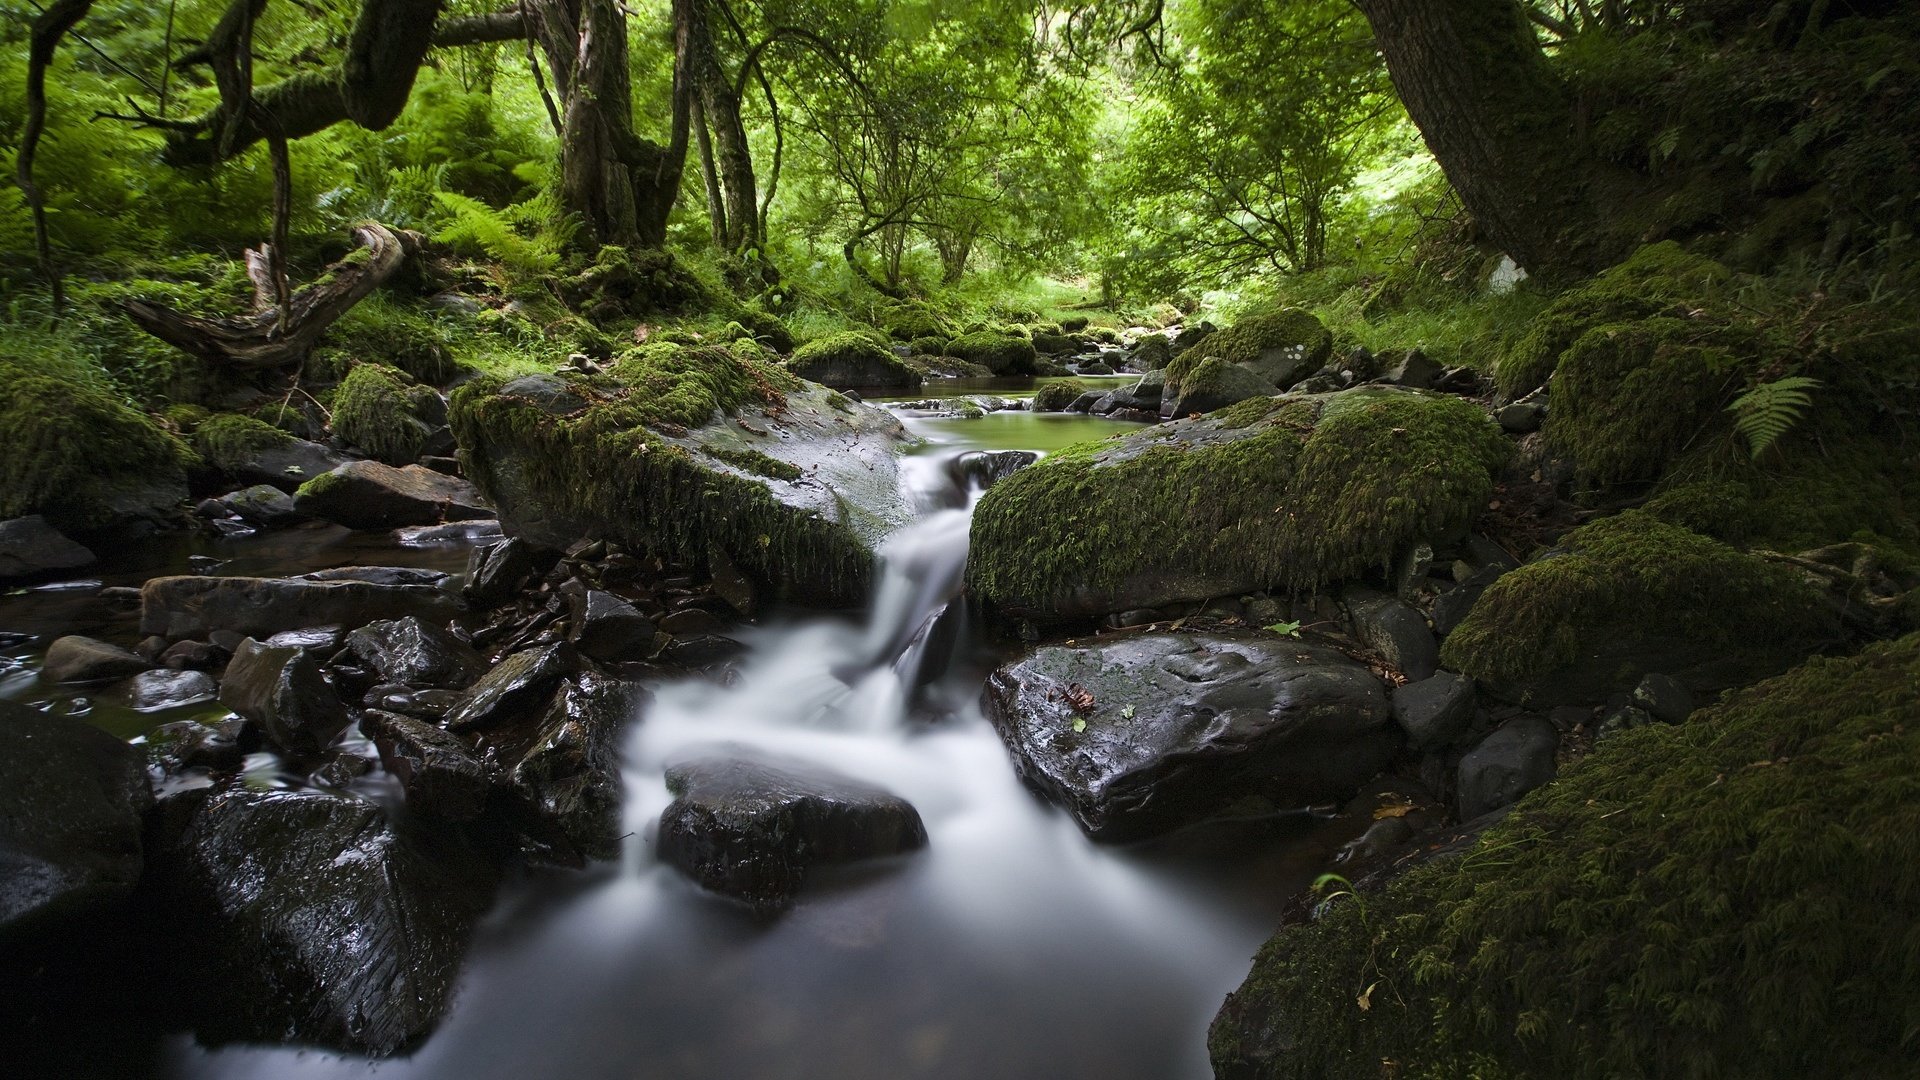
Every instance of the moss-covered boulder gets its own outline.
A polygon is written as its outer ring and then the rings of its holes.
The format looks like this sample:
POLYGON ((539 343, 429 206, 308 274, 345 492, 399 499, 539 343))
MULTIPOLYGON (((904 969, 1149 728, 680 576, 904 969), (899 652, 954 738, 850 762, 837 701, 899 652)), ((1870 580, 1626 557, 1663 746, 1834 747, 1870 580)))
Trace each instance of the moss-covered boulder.
POLYGON ((996 375, 1017 375, 1034 373, 1038 355, 1032 341, 1026 336, 1008 331, 983 330, 962 335, 949 341, 945 350, 945 355, 986 367, 996 375))
POLYGON ((1040 387, 1032 400, 1032 410, 1036 412, 1057 412, 1066 410, 1083 392, 1080 384, 1074 381, 1054 381, 1040 387))
POLYGON ((332 394, 332 425, 336 435, 385 463, 404 466, 417 460, 430 441, 443 408, 442 398, 431 388, 418 384, 398 369, 376 364, 361 364, 353 368, 332 394))
POLYGON ((922 377, 919 372, 866 334, 850 332, 830 335, 800 346, 788 362, 788 367, 801 378, 837 389, 912 392, 919 387, 922 377))
POLYGON ((0 448, 0 520, 39 513, 61 531, 88 530, 136 519, 158 519, 187 498, 185 468, 194 456, 184 444, 103 385, 8 362, 0 362, 0 448))
POLYGON ((867 600, 876 542, 914 514, 900 488, 897 458, 908 438, 898 421, 755 356, 717 348, 655 344, 630 350, 603 376, 480 378, 456 391, 451 416, 468 474, 493 501, 510 531, 558 548, 592 535, 697 566, 719 552, 778 597, 802 603, 849 606, 867 600))
POLYGON ((1839 637, 1838 618, 1797 571, 1659 520, 1642 511, 1629 511, 1570 532, 1554 552, 1500 578, 1485 592, 1443 645, 1443 664, 1474 677, 1499 698, 1538 705, 1589 704, 1630 689, 1648 672, 1670 675, 1696 691, 1713 692, 1775 674, 1839 637))
POLYGON ((1484 412, 1462 399, 1387 388, 1372 388, 1329 395, 1252 399, 1216 413, 1067 448, 995 485, 981 500, 974 518, 967 578, 973 593, 1008 614, 1039 619, 1062 619, 1279 587, 1308 588, 1380 567, 1408 544, 1462 532, 1492 494, 1494 473, 1510 455, 1510 446, 1484 412))
POLYGON ((1135 366, 1147 371, 1159 370, 1167 367, 1173 356, 1171 342, 1165 334, 1153 333, 1142 336, 1135 344, 1130 358, 1135 366))
POLYGON ((1228 328, 1207 335, 1172 359, 1168 366, 1168 389, 1177 395, 1187 378, 1211 360, 1244 369, 1269 388, 1285 389, 1323 367, 1332 352, 1332 336, 1314 315, 1301 309, 1289 308, 1247 316, 1228 328))
POLYGON ((875 318, 875 324, 895 340, 906 342, 929 337, 950 338, 955 328, 946 320, 923 304, 912 302, 905 302, 884 308, 875 318))
POLYGON ((1229 363, 1217 357, 1207 357, 1191 367, 1182 363, 1187 357, 1183 354, 1168 369, 1159 411, 1165 416, 1181 416, 1207 413, 1252 398, 1271 396, 1275 388, 1270 382, 1245 366, 1229 363))
POLYGON ((1387 1061, 1405 1077, 1891 1077, 1911 1074, 1914 1052, 1915 926, 1920 924, 1920 691, 1920 634, 1844 659, 1821 659, 1741 692, 1676 727, 1653 725, 1621 733, 1487 830, 1473 850, 1417 868, 1376 894, 1334 901, 1310 924, 1285 927, 1262 949, 1246 982, 1228 999, 1211 1030, 1210 1049, 1218 1077, 1378 1080, 1387 1061))

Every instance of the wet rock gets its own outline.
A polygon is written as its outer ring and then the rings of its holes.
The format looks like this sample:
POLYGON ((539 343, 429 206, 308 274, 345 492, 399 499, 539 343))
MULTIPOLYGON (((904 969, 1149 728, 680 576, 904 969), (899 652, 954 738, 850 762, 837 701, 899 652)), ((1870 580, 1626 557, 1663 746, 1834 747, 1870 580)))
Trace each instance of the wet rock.
POLYGON ((727 624, 716 616, 698 608, 685 608, 663 617, 658 625, 660 629, 677 637, 719 634, 727 629, 727 624))
POLYGON ((522 538, 513 538, 477 549, 469 556, 463 592, 469 602, 482 607, 495 605, 508 601, 515 595, 526 578, 549 568, 557 561, 559 553, 522 538))
POLYGON ((742 618, 752 619, 758 611, 757 590, 751 581, 741 573, 724 551, 716 548, 709 552, 709 568, 715 593, 742 618))
POLYGON ((363 697, 362 703, 365 708, 402 713, 409 716, 437 721, 443 719, 452 708, 462 700, 462 695, 456 691, 412 688, 395 684, 382 684, 370 688, 363 697))
POLYGON ((1441 672, 1431 677, 1402 685, 1394 690, 1392 704, 1395 719, 1407 735, 1409 748, 1417 751, 1444 747, 1464 733, 1473 719, 1475 704, 1473 680, 1454 673, 1441 672))
POLYGON ((725 636, 710 634, 700 634, 676 639, 662 650, 661 658, 670 663, 688 668, 699 668, 731 660, 746 651, 743 643, 725 636))
POLYGON ((349 566, 328 569, 300 575, 298 580, 321 582, 351 581, 386 586, 442 586, 451 578, 446 572, 423 568, 387 566, 349 566))
POLYGON ((413 464, 399 469, 373 461, 352 461, 301 486, 294 500, 299 512, 356 529, 373 530, 413 525, 433 525, 453 520, 494 518, 494 512, 471 484, 413 464))
POLYGON ((486 663, 473 649, 444 628, 412 617, 373 622, 347 635, 346 645, 365 668, 385 682, 417 687, 457 690, 466 689, 486 672, 486 663))
POLYGON ((249 484, 267 484, 290 493, 309 481, 333 471, 349 461, 347 457, 321 444, 298 439, 259 449, 246 460, 227 471, 233 480, 249 484))
POLYGON ((1495 566, 1488 566, 1474 571, 1464 580, 1452 588, 1444 591, 1436 598, 1432 611, 1432 625, 1436 634, 1444 638, 1465 619, 1478 599, 1507 569, 1495 566))
POLYGON ((96 639, 79 635, 67 635, 57 639, 49 646, 40 677, 49 683, 94 682, 124 678, 147 670, 151 665, 146 659, 131 651, 96 639))
POLYGON ((983 490, 1012 473, 1038 460, 1039 455, 1029 451, 976 451, 959 455, 948 462, 948 472, 957 487, 963 490, 983 490))
POLYGON ((0 946, 32 939, 50 924, 99 913, 130 896, 143 867, 142 817, 152 800, 142 751, 79 719, 52 716, 0 699, 0 946))
POLYGON ((578 656, 571 645, 557 644, 518 652, 500 661, 466 692, 462 699, 448 714, 448 726, 455 730, 482 728, 529 716, 538 711, 558 681, 578 668, 578 656))
POLYGON ((1544 421, 1547 409, 1543 401, 1519 401, 1504 406, 1495 411, 1494 416, 1504 431, 1513 434, 1525 434, 1539 430, 1544 421))
POLYGON ((626 725, 636 717, 649 696, 638 684, 588 673, 562 684, 529 732, 485 732, 480 738, 492 759, 504 763, 506 780, 527 821, 527 833, 549 860, 575 864, 591 859, 618 858, 623 830, 621 812, 624 784, 621 772, 621 735, 626 725))
POLYGON ((1685 721, 1695 709, 1695 700, 1691 692, 1680 682, 1664 674, 1650 673, 1644 677, 1632 693, 1632 704, 1646 712, 1652 718, 1666 724, 1677 724, 1685 721))
POLYGON ((68 538, 38 514, 0 522, 0 583, 35 580, 61 572, 85 567, 96 561, 92 551, 68 538))
POLYGON ((1392 668, 1414 681, 1431 678, 1439 669, 1439 651, 1438 644, 1424 617, 1407 604, 1392 596, 1364 589, 1349 589, 1344 600, 1357 637, 1392 668))
POLYGON ((204 977, 199 1035, 210 1041, 242 1040, 312 1044, 382 1056, 403 1049, 431 1031, 445 1007, 475 922, 490 902, 496 879, 492 870, 443 837, 397 831, 375 804, 321 791, 261 791, 237 787, 211 796, 166 852, 165 881, 178 906, 173 927, 204 977))
POLYGON ((492 784, 486 769, 470 743, 432 724, 410 716, 371 709, 361 718, 361 730, 372 740, 387 771, 401 784, 410 807, 453 821, 472 821, 483 813, 492 784))
POLYGON ((594 659, 611 662, 640 658, 650 653, 657 630, 655 623, 623 599, 602 590, 588 588, 576 581, 566 591, 571 613, 570 639, 583 654, 594 659))
POLYGON ((219 684, 203 670, 162 670, 145 671, 133 677, 126 685, 125 694, 128 707, 143 712, 156 711, 212 701, 218 696, 219 684))
POLYGON ((452 595, 432 585, 410 584, 387 585, 355 580, 315 580, 235 577, 203 577, 190 575, 150 579, 142 588, 141 633, 176 638, 210 638, 211 631, 220 630, 263 639, 281 632, 320 626, 362 625, 373 620, 417 616, 425 620, 444 621, 459 609, 452 595))
POLYGON ((1464 822, 1513 803, 1523 795, 1553 779, 1557 771, 1555 756, 1559 745, 1559 729, 1544 719, 1523 716, 1503 724, 1460 760, 1457 783, 1460 817, 1464 822))
POLYGON ((1258 805, 1274 812, 1347 797, 1385 765, 1399 742, 1385 685, 1364 666, 1331 648, 1277 637, 1164 633, 1127 637, 1080 648, 1048 647, 992 673, 984 696, 987 711, 1028 784, 1067 808, 1090 835, 1103 840, 1130 840, 1258 805))
POLYGON ((707 888, 768 911, 789 906, 814 866, 899 854, 926 846, 928 836, 917 812, 909 803, 889 793, 812 764, 747 757, 728 748, 668 766, 666 781, 675 798, 663 813, 658 828, 658 855, 707 888))
POLYGON ((256 528, 271 530, 289 527, 306 520, 306 516, 298 511, 291 496, 278 488, 268 484, 259 484, 220 497, 219 504, 224 510, 239 517, 256 528))
POLYGON ((345 707, 324 678, 318 658, 304 649, 268 646, 250 638, 239 643, 221 686, 220 701, 235 712, 260 726, 266 737, 282 749, 297 755, 314 755, 327 748, 350 723, 345 707))
POLYGON ((224 666, 230 656, 226 651, 208 642, 194 641, 182 641, 164 645, 166 639, 161 636, 150 639, 163 643, 164 647, 157 653, 155 659, 161 666, 178 671, 215 671, 224 666))
POLYGON ((265 639, 263 643, 273 647, 285 647, 306 649, 318 655, 332 656, 345 644, 346 634, 341 626, 321 626, 279 632, 265 639))
POLYGON ((503 539, 500 523, 494 519, 475 519, 470 521, 452 522, 447 524, 403 527, 394 531, 394 539, 403 545, 414 546, 423 546, 503 539))

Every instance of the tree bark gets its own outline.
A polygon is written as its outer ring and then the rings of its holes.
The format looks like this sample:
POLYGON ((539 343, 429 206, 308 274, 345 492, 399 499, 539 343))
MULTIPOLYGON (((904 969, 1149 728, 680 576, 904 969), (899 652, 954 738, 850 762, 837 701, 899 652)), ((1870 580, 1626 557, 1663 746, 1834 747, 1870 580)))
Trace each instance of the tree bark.
POLYGON ((90 10, 92 0, 57 0, 34 19, 30 33, 26 102, 27 114, 16 159, 16 179, 30 208, 34 229, 37 256, 42 273, 48 281, 55 311, 63 311, 65 304, 63 279, 53 256, 43 196, 34 179, 33 170, 38 144, 44 132, 46 111, 45 76, 59 42, 90 10))
POLYGON ((1485 236, 1538 278, 1567 279, 1605 267, 1622 255, 1618 239, 1609 233, 1596 191, 1605 169, 1577 138, 1571 94, 1551 71, 1519 0, 1354 0, 1371 24, 1397 91, 1434 156, 1485 236))
MULTIPOLYGON (((737 83, 725 74, 703 6, 691 57, 699 106, 710 136, 719 194, 725 220, 718 246, 735 255, 750 249, 763 249, 756 178, 737 83)), ((704 5, 708 0, 694 0, 695 4, 704 5)))

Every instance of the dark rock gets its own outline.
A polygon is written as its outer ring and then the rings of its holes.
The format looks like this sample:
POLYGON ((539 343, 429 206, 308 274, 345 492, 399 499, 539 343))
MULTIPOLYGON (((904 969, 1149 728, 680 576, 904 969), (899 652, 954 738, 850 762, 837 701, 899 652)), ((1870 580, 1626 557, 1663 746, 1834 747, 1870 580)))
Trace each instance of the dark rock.
POLYGON ((267 646, 250 638, 239 643, 219 692, 221 702, 238 714, 259 725, 272 742, 293 754, 313 755, 327 748, 350 723, 345 707, 325 680, 316 656, 303 649, 267 646))
POLYGON ((1431 389, 1441 372, 1440 365, 1429 358, 1419 349, 1413 349, 1390 361, 1379 380, 1414 389, 1431 389))
POLYGON ((524 399, 550 415, 565 415, 586 407, 588 401, 569 382, 554 375, 534 374, 516 378, 504 384, 500 392, 524 399))
POLYGON ((492 518, 495 513, 470 483, 413 464, 399 469, 373 461, 354 461, 303 485, 296 494, 295 504, 302 513, 356 529, 373 530, 412 525, 431 525, 453 520, 492 518))
MULTIPOLYGON (((155 660, 164 667, 178 671, 214 671, 219 669, 227 662, 229 655, 225 650, 208 642, 190 641, 176 642, 159 652, 155 660)), ((153 639, 165 643, 164 636, 153 639)))
POLYGON ((1460 819, 1468 821, 1517 801, 1521 796, 1553 779, 1557 770, 1555 757, 1559 743, 1559 731, 1552 723, 1540 718, 1523 716, 1505 723, 1460 760, 1457 783, 1460 819))
POLYGON ((197 769, 218 772, 233 772, 240 769, 244 761, 244 752, 240 742, 240 722, 224 723, 218 726, 191 720, 183 720, 162 725, 146 735, 146 752, 149 765, 166 777, 175 778, 189 770, 197 769))
POLYGON ((508 601, 515 595, 526 578, 549 568, 559 559, 559 553, 522 538, 513 538, 473 550, 469 558, 463 592, 469 602, 479 606, 492 606, 508 601))
POLYGON ((739 756, 730 747, 708 756, 670 764, 665 777, 675 799, 662 814, 658 831, 658 856, 710 890, 741 899, 765 911, 788 907, 815 866, 900 854, 926 846, 927 834, 917 811, 905 801, 885 791, 814 765, 739 756))
POLYGON ((1643 710, 1653 718, 1667 724, 1677 724, 1685 721, 1695 709, 1694 696, 1683 684, 1665 674, 1651 673, 1644 677, 1632 693, 1632 704, 1643 710))
POLYGON ((387 566, 347 566, 312 572, 298 576, 298 580, 318 582, 333 582, 350 581, 385 586, 442 586, 451 578, 446 572, 423 568, 387 566))
POLYGON ((1473 681, 1456 673, 1442 672, 1429 678, 1405 684, 1394 689, 1392 702, 1394 717, 1408 737, 1409 747, 1415 751, 1445 747, 1465 732, 1474 715, 1475 697, 1473 681))
POLYGON ((503 538, 500 523, 495 519, 475 519, 438 525, 408 526, 394 530, 394 540, 408 546, 422 546, 499 540, 503 538))
POLYGON ((699 668, 733 659, 745 652, 745 646, 741 642, 722 635, 704 634, 676 639, 663 650, 661 656, 667 662, 689 668, 699 668))
POLYGON ((383 585, 363 581, 179 576, 150 579, 142 588, 141 633, 176 638, 210 638, 211 631, 220 630, 263 639, 280 632, 320 626, 362 625, 373 620, 414 616, 442 622, 458 610, 457 601, 443 589, 428 585, 383 585))
POLYGON ((1651 714, 1636 706, 1629 705, 1617 709, 1601 722, 1595 733, 1595 739, 1607 738, 1622 731, 1650 725, 1657 722, 1651 714))
POLYGON ((85 567, 95 562, 95 555, 85 547, 71 540, 37 514, 0 522, 0 583, 35 580, 61 572, 85 567))
POLYGON ((1037 460, 1039 455, 1030 451, 976 451, 959 455, 948 462, 948 471, 956 486, 963 490, 985 490, 1000 480, 1037 460))
POLYGON ((338 652, 345 644, 346 634, 341 626, 321 626, 279 632, 265 639, 262 643, 274 647, 304 648, 319 655, 330 656, 338 652))
POLYGON ((1428 579, 1434 563, 1435 555, 1433 546, 1423 541, 1412 545, 1400 554, 1395 563, 1393 577, 1394 589, 1399 598, 1408 603, 1415 603, 1428 586, 1428 579))
POLYGON ((757 590, 751 580, 741 573, 730 557, 722 549, 714 548, 709 553, 709 568, 715 593, 737 613, 743 618, 752 619, 758 611, 757 590))
POLYGON ((1438 644, 1425 619, 1416 610, 1397 598, 1366 589, 1350 589, 1345 596, 1345 603, 1357 637, 1391 667, 1413 681, 1429 679, 1440 669, 1438 644))
POLYGON ((309 481, 333 471, 348 462, 349 458, 321 444, 298 439, 263 448, 229 471, 232 480, 248 484, 267 484, 290 493, 309 481))
POLYGON ((163 710, 215 700, 219 691, 219 684, 202 670, 151 670, 136 675, 126 684, 125 693, 129 708, 143 712, 163 710))
POLYGON ((524 815, 528 833, 547 859, 576 864, 588 859, 612 859, 619 856, 624 785, 621 769, 621 736, 627 724, 637 717, 648 696, 640 685, 589 673, 563 683, 529 731, 488 731, 480 736, 489 758, 504 763, 506 780, 524 815))
POLYGON ((992 673, 985 694, 986 709, 1029 785, 1067 807, 1090 835, 1103 840, 1133 839, 1226 814, 1253 802, 1278 811, 1346 798, 1384 766, 1398 744, 1386 688, 1365 666, 1328 647, 1270 636, 1231 637, 1165 633, 1128 637, 1079 648, 1048 647, 992 673))
POLYGON ((1500 567, 1484 567, 1475 571, 1464 581, 1441 593, 1435 602, 1432 611, 1432 623, 1435 633, 1443 638, 1462 622, 1480 597, 1506 570, 1500 567))
POLYGON ((569 637, 582 653, 594 659, 612 662, 639 658, 651 653, 656 625, 624 599, 602 590, 588 588, 577 582, 570 582, 566 593, 570 607, 572 624, 569 637))
POLYGON ((1544 421, 1547 409, 1545 402, 1533 401, 1520 401, 1503 406, 1494 412, 1495 419, 1505 431, 1511 434, 1525 434, 1539 430, 1544 421))
POLYGON ((448 727, 457 730, 489 727, 537 712, 560 679, 578 669, 578 657, 571 645, 555 644, 544 648, 524 650, 504 658, 466 692, 459 704, 448 713, 448 727))
POLYGON ((719 634, 727 629, 727 624, 716 616, 698 608, 685 608, 663 617, 658 625, 660 629, 677 637, 719 634))
POLYGON ((1158 412, 1163 417, 1181 417, 1212 412, 1243 400, 1274 394, 1276 384, 1249 368, 1231 364, 1216 365, 1210 363, 1202 366, 1181 383, 1177 391, 1165 394, 1158 412))
POLYGON ((453 821, 472 821, 483 813, 492 784, 487 771, 470 743, 436 726, 410 716, 371 709, 361 718, 361 730, 372 740, 387 771, 401 784, 410 807, 453 821))
POLYGON ((347 646, 366 669, 386 682, 418 687, 457 690, 466 689, 486 672, 486 663, 473 649, 445 629, 410 616, 402 619, 373 622, 350 633, 346 639, 347 646))
POLYGON ((148 670, 151 665, 149 661, 135 653, 115 645, 80 635, 67 635, 57 639, 49 646, 41 673, 42 679, 50 683, 93 682, 124 678, 148 670))
POLYGON ((374 803, 318 791, 263 791, 235 788, 211 796, 167 851, 166 883, 178 903, 175 930, 205 978, 199 1034, 203 1039, 305 1043, 382 1056, 414 1044, 434 1026, 446 1005, 474 924, 490 903, 496 878, 492 870, 445 839, 397 831, 374 803))
POLYGON ((1089 413, 1097 403, 1108 396, 1105 392, 1097 391, 1088 391, 1082 393, 1067 406, 1065 411, 1077 413, 1089 413))
POLYGON ((1489 567, 1505 570, 1517 568, 1520 564, 1518 560, 1497 543, 1482 534, 1476 532, 1468 535, 1465 542, 1467 556, 1476 567, 1489 567))
POLYGON ((292 497, 278 488, 268 484, 259 484, 224 495, 219 501, 224 509, 260 529, 279 529, 298 524, 306 519, 295 507, 292 497))
POLYGON ((33 939, 50 924, 99 914, 130 896, 143 867, 142 816, 153 802, 142 752, 84 721, 49 715, 0 699, 0 946, 33 939))
POLYGON ((370 688, 363 697, 362 703, 365 708, 401 713, 415 717, 440 720, 463 698, 461 694, 451 690, 417 689, 395 684, 382 684, 370 688))

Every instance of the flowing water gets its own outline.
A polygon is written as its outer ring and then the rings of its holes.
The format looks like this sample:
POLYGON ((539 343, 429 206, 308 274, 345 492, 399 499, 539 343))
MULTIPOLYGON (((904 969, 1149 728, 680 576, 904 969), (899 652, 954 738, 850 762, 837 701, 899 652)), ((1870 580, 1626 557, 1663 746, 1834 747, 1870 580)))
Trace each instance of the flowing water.
MULTIPOLYGON (((1242 823, 1125 850, 1089 844, 1068 817, 1026 792, 977 701, 988 659, 962 637, 951 655, 925 630, 959 590, 974 492, 952 492, 944 462, 962 450, 1018 438, 971 439, 909 415, 930 444, 906 471, 927 512, 885 545, 883 581, 865 619, 812 615, 745 630, 750 653, 729 685, 696 679, 663 687, 629 738, 626 857, 588 874, 545 874, 516 884, 480 933, 445 1023, 412 1057, 379 1063, 313 1051, 255 1047, 202 1048, 177 1035, 158 1051, 157 1072, 180 1078, 526 1078, 781 1078, 785 1080, 1024 1077, 1165 1080, 1206 1076, 1205 1025, 1271 928, 1279 904, 1325 866, 1335 840, 1327 826, 1296 820, 1242 823), (918 807, 931 839, 925 851, 815 877, 795 909, 770 922, 704 893, 653 857, 651 828, 668 799, 662 769, 679 754, 715 744, 733 744, 818 763, 893 791, 918 807)), ((1010 412, 1006 427, 1040 450, 1059 445, 1047 418, 1010 412)))

